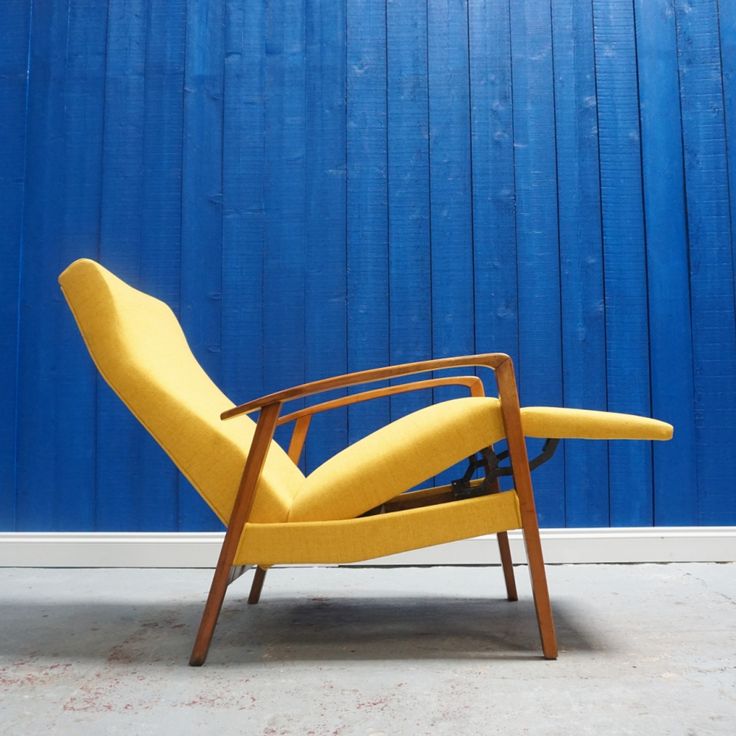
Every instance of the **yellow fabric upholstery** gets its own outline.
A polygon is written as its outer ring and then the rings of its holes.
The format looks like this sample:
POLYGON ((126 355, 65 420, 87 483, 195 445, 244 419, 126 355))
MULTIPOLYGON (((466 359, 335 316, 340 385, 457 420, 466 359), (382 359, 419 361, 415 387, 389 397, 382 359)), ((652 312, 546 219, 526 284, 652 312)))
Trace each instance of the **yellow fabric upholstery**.
MULTIPOLYGON (((306 478, 277 443, 271 444, 236 561, 262 564, 354 561, 520 526, 516 494, 511 492, 429 507, 356 519, 364 512, 409 489, 504 436, 500 405, 496 398, 462 398, 426 407, 387 425, 335 455, 306 478)), ((99 372, 198 490, 222 521, 227 524, 256 425, 246 415, 223 422, 219 415, 234 405, 200 368, 172 311, 162 302, 130 287, 94 261, 82 259, 69 266, 58 279, 99 372)), ((672 436, 672 425, 643 417, 572 409, 530 407, 521 410, 525 433, 532 437, 666 440, 672 436)))
MULTIPOLYGON (((178 322, 170 308, 162 302, 129 286, 94 261, 83 259, 72 263, 59 277, 60 284, 93 359, 106 381, 158 442, 224 523, 229 519, 255 426, 254 422, 246 416, 223 422, 219 413, 232 407, 232 403, 207 376, 193 356, 178 322)), ((285 521, 295 493, 304 482, 304 476, 275 441, 271 447, 257 491, 251 519, 258 522, 285 521)))
POLYGON ((673 427, 668 423, 654 419, 634 415, 602 411, 549 407, 524 407, 521 411, 524 434, 529 437, 546 438, 576 438, 581 439, 670 440, 673 435, 673 427))
POLYGON ((343 563, 354 562, 447 542, 521 527, 517 496, 513 490, 501 493, 440 505, 425 507, 354 519, 333 521, 263 524, 247 524, 236 555, 235 564, 258 564, 262 565, 312 563, 343 563))
POLYGON ((309 521, 353 518, 427 479, 501 438, 504 434, 499 401, 494 398, 462 398, 443 402, 418 410, 383 427, 338 453, 308 475, 303 487, 295 496, 288 521, 309 521))

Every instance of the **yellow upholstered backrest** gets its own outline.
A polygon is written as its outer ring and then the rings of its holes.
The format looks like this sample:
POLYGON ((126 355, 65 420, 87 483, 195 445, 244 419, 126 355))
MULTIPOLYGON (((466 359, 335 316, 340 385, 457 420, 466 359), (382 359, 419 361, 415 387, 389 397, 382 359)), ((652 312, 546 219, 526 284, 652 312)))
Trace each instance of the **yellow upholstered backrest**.
MULTIPOLYGON (((222 422, 220 414, 234 405, 208 377, 192 354, 176 317, 166 304, 129 286, 97 263, 84 258, 71 264, 58 279, 93 359, 106 381, 156 440, 224 523, 229 519, 246 457, 256 424, 246 416, 222 422)), ((304 481, 304 476, 275 441, 269 450, 250 519, 259 522, 276 522, 286 520, 294 496, 304 481)))

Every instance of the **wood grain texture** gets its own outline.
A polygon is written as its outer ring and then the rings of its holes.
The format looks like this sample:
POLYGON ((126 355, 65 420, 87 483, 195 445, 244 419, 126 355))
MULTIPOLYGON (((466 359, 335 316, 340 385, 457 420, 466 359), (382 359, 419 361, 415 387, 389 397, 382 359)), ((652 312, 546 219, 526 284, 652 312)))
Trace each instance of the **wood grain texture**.
MULTIPOLYGON (((387 142, 387 109, 386 10, 384 4, 368 0, 353 0, 347 4, 347 29, 346 46, 347 68, 347 206, 350 215, 347 222, 347 337, 348 371, 354 371, 389 363, 390 352, 388 235, 387 142)), ((352 442, 388 422, 390 418, 390 402, 386 399, 350 408, 348 415, 348 441, 352 442)))
MULTIPOLYGON (((231 570, 244 527, 248 519, 255 499, 256 487, 261 474, 274 433, 281 404, 275 403, 263 408, 257 424, 227 528, 201 621, 190 659, 190 666, 201 666, 205 661, 230 578, 231 570)), ((263 578, 260 574, 260 584, 257 591, 259 596, 263 578)))
MULTIPOLYGON (((387 98, 388 194, 390 363, 401 363, 424 358, 432 354, 432 320, 431 289, 427 288, 431 278, 430 228, 429 109, 427 38, 427 3, 423 0, 388 0, 386 12, 387 40, 387 98)), ((431 392, 397 395, 390 400, 391 417, 395 419, 432 401, 431 392)))
MULTIPOLYGON (((343 3, 318 3, 307 6, 306 29, 306 230, 304 320, 305 342, 305 379, 312 379, 347 371, 346 250, 347 205, 346 200, 346 105, 345 8, 343 3)), ((305 468, 311 470, 345 447, 347 440, 347 411, 340 411, 327 416, 315 418, 312 424, 311 439, 306 447, 305 468)))
MULTIPOLYGON (((468 0, 439 0, 428 5, 428 41, 429 111, 430 211, 432 342, 432 354, 440 357, 474 352, 474 298, 473 283, 467 279, 473 270, 472 187, 469 83, 468 24, 468 0)), ((440 388, 433 392, 435 402, 460 396, 456 388, 440 388)), ((457 476, 457 469, 449 469, 437 476, 436 483, 447 483, 457 476)))
MULTIPOLYGON (((145 114, 145 69, 147 26, 146 4, 140 0, 110 0, 107 22, 102 177, 99 258, 113 271, 133 284, 140 284, 140 257, 142 241, 143 178, 145 114)), ((103 380, 98 377, 97 386, 96 464, 97 486, 95 521, 97 528, 113 530, 137 530, 148 526, 143 510, 149 500, 143 497, 141 480, 144 469, 140 460, 141 434, 136 421, 103 380), (117 499, 123 495, 127 503, 121 507, 117 499)))
MULTIPOLYGON (((139 287, 167 302, 176 312, 180 312, 180 292, 182 220, 182 138, 184 130, 184 112, 183 91, 185 71, 186 0, 173 0, 165 5, 148 4, 146 36, 141 224, 140 238, 139 287)), ((139 479, 145 530, 178 529, 179 515, 179 475, 152 438, 144 435, 139 440, 138 454, 143 471, 139 479)))
MULTIPOLYGON (((552 15, 556 152, 559 224, 561 325, 563 384, 563 402, 565 406, 596 409, 606 409, 606 339, 604 302, 597 102, 591 4, 567 0, 552 0, 552 15)), ((565 524, 571 526, 587 525, 607 526, 609 521, 608 448, 602 443, 566 442, 564 448, 565 498, 565 524)))
MULTIPOLYGON (((602 219, 603 230, 608 410, 649 415, 651 410, 649 356, 649 322, 647 296, 645 235, 642 190, 641 154, 635 32, 633 5, 612 0, 593 0, 593 26, 598 97, 598 118, 602 219)), ((653 521, 651 447, 644 444, 610 443, 609 454, 610 499, 610 522, 615 525, 623 524, 625 518, 636 525, 650 525, 653 521)))
POLYGON ((507 0, 477 0, 469 3, 469 62, 471 121, 475 321, 475 351, 482 352, 497 350, 508 354, 518 362, 518 294, 516 238, 514 146, 511 46, 509 4, 507 0))
MULTIPOLYGON (((221 347, 222 304, 223 178, 223 124, 225 16, 223 3, 206 0, 186 0, 186 47, 183 94, 184 115, 182 145, 180 313, 182 324, 193 351, 204 368, 216 382, 221 381, 222 372, 221 347)), ((219 529, 220 525, 186 480, 180 481, 179 528, 185 530, 198 528, 219 529)))
MULTIPOLYGON (((503 351, 517 362, 522 403, 582 406, 656 415, 677 425, 673 443, 573 443, 534 475, 542 524, 550 525, 735 523, 736 333, 733 237, 736 213, 736 4, 717 0, 436 0, 358 0, 330 3, 313 0, 144 2, 140 0, 5 2, 0 6, 0 350, 0 527, 7 529, 212 529, 219 524, 93 370, 58 292, 55 276, 73 258, 90 255, 137 287, 167 301, 181 317, 195 354, 235 403, 320 377, 451 354, 503 351)), ((319 414, 300 453, 304 470, 393 418, 426 404, 430 395, 407 390, 319 414)), ((414 380, 387 374, 374 387, 414 380)), ((324 402, 346 395, 353 386, 334 387, 324 402)), ((288 446, 291 427, 278 427, 277 440, 288 446)))
POLYGON ((30 73, 27 92, 25 177, 36 184, 25 187, 23 209, 22 256, 19 260, 18 316, 15 322, 18 334, 16 415, 18 419, 16 433, 16 485, 15 522, 18 528, 45 530, 54 528, 58 522, 56 506, 52 492, 36 498, 35 489, 52 488, 55 471, 60 460, 57 456, 54 438, 46 433, 44 423, 52 426, 58 417, 53 380, 60 347, 55 339, 55 319, 47 318, 53 307, 53 296, 45 291, 43 284, 50 280, 54 264, 46 256, 48 242, 54 242, 63 225, 63 207, 57 196, 46 202, 46 192, 62 192, 64 172, 64 143, 58 131, 58 121, 63 120, 66 37, 66 3, 54 2, 39 8, 32 23, 33 35, 28 61, 30 73))
POLYGON ((736 431, 736 327, 734 319, 734 279, 729 187, 726 151, 726 136, 717 8, 715 0, 707 0, 696 5, 677 1, 676 8, 688 225, 693 339, 696 443, 698 466, 698 516, 700 523, 714 524, 718 519, 736 519, 736 496, 731 492, 736 483, 736 456, 731 449, 736 431))
MULTIPOLYGON (((511 4, 511 47, 513 71, 513 115, 515 156, 516 216, 519 322, 519 354, 518 373, 525 404, 561 405, 562 401, 560 286, 557 179, 555 152, 555 113, 551 18, 549 0, 523 0, 511 4)), ((541 523, 552 526, 564 526, 564 456, 560 454, 535 475, 535 484, 538 490, 538 506, 541 523)))
POLYGON ((322 379, 296 386, 289 387, 253 400, 227 410, 221 414, 222 420, 249 413, 276 402, 284 403, 335 389, 375 382, 383 382, 389 379, 432 371, 473 367, 486 367, 494 370, 508 358, 504 353, 483 354, 448 357, 352 372, 347 374, 322 379))
POLYGON ((726 151, 729 180, 732 250, 734 246, 733 239, 736 232, 736 3, 720 0, 717 3, 722 82, 725 111, 726 139, 726 151))
POLYGON ((223 135, 222 310, 221 326, 222 352, 222 389, 230 397, 264 392, 263 316, 264 306, 263 277, 266 217, 264 196, 265 163, 265 37, 267 18, 264 3, 243 3, 238 0, 227 0, 225 8, 223 135))
POLYGON ((13 0, 0 5, 0 117, 4 121, 0 129, 0 267, 0 353, 5 357, 0 362, 0 385, 4 386, 0 394, 0 488, 5 489, 0 495, 0 529, 15 529, 16 495, 16 448, 18 359, 19 277, 23 248, 23 222, 26 155, 26 116, 30 30, 30 6, 23 0, 13 0))
POLYGON ((279 424, 287 423, 306 416, 333 410, 349 405, 386 396, 394 396, 410 392, 420 392, 424 389, 429 389, 441 386, 463 386, 470 389, 471 395, 475 397, 483 396, 483 384, 480 378, 473 376, 449 376, 451 377, 429 379, 415 382, 394 385, 347 395, 322 403, 308 406, 302 409, 279 418, 279 424))
POLYGON ((635 5, 641 128, 643 188, 646 219, 646 239, 652 414, 676 426, 674 441, 653 446, 654 469, 654 522, 663 525, 690 525, 698 522, 692 339, 684 169, 681 122, 679 113, 680 105, 676 26, 673 0, 637 0, 635 5))

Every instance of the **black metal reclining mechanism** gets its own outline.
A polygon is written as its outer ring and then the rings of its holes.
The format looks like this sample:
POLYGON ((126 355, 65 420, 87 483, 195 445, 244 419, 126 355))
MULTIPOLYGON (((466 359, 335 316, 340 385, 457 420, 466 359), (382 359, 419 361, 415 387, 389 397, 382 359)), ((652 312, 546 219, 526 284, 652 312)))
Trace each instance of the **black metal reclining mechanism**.
MULTIPOLYGON (((495 482, 501 477, 512 476, 512 469, 510 465, 501 466, 500 462, 508 458, 509 454, 508 449, 496 454, 492 447, 488 447, 468 458, 468 466, 464 474, 461 478, 451 482, 453 499, 457 500, 487 495, 496 491, 495 482), (478 470, 482 470, 484 475, 480 483, 471 483, 473 476, 478 470)), ((532 471, 552 458, 560 441, 558 438, 551 438, 546 440, 539 455, 529 460, 529 466, 532 471)))
MULTIPOLYGON (((368 516, 406 509, 487 495, 498 491, 497 481, 500 477, 512 476, 511 465, 501 465, 501 462, 509 457, 507 449, 497 454, 492 447, 487 447, 468 458, 468 466, 463 476, 451 483, 449 492, 447 486, 403 493, 397 497, 365 512, 362 516, 368 516), (478 470, 483 470, 483 479, 472 479, 478 470)), ((535 469, 552 458, 560 442, 557 438, 546 439, 540 454, 529 461, 530 470, 535 469)))

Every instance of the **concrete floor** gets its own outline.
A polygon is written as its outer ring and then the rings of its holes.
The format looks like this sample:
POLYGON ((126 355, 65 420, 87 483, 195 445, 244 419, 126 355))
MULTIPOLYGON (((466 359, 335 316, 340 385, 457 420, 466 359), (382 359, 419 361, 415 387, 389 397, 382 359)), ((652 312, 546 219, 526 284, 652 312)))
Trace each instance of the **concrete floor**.
POLYGON ((0 569, 0 734, 149 734, 368 735, 583 734, 736 734, 736 564, 613 565, 548 567, 561 651, 556 663, 541 660, 526 568, 516 567, 522 599, 517 603, 505 602, 500 568, 276 569, 267 578, 261 605, 245 606, 251 572, 231 587, 206 667, 195 669, 185 666, 211 573, 200 570, 84 570, 0 569))

